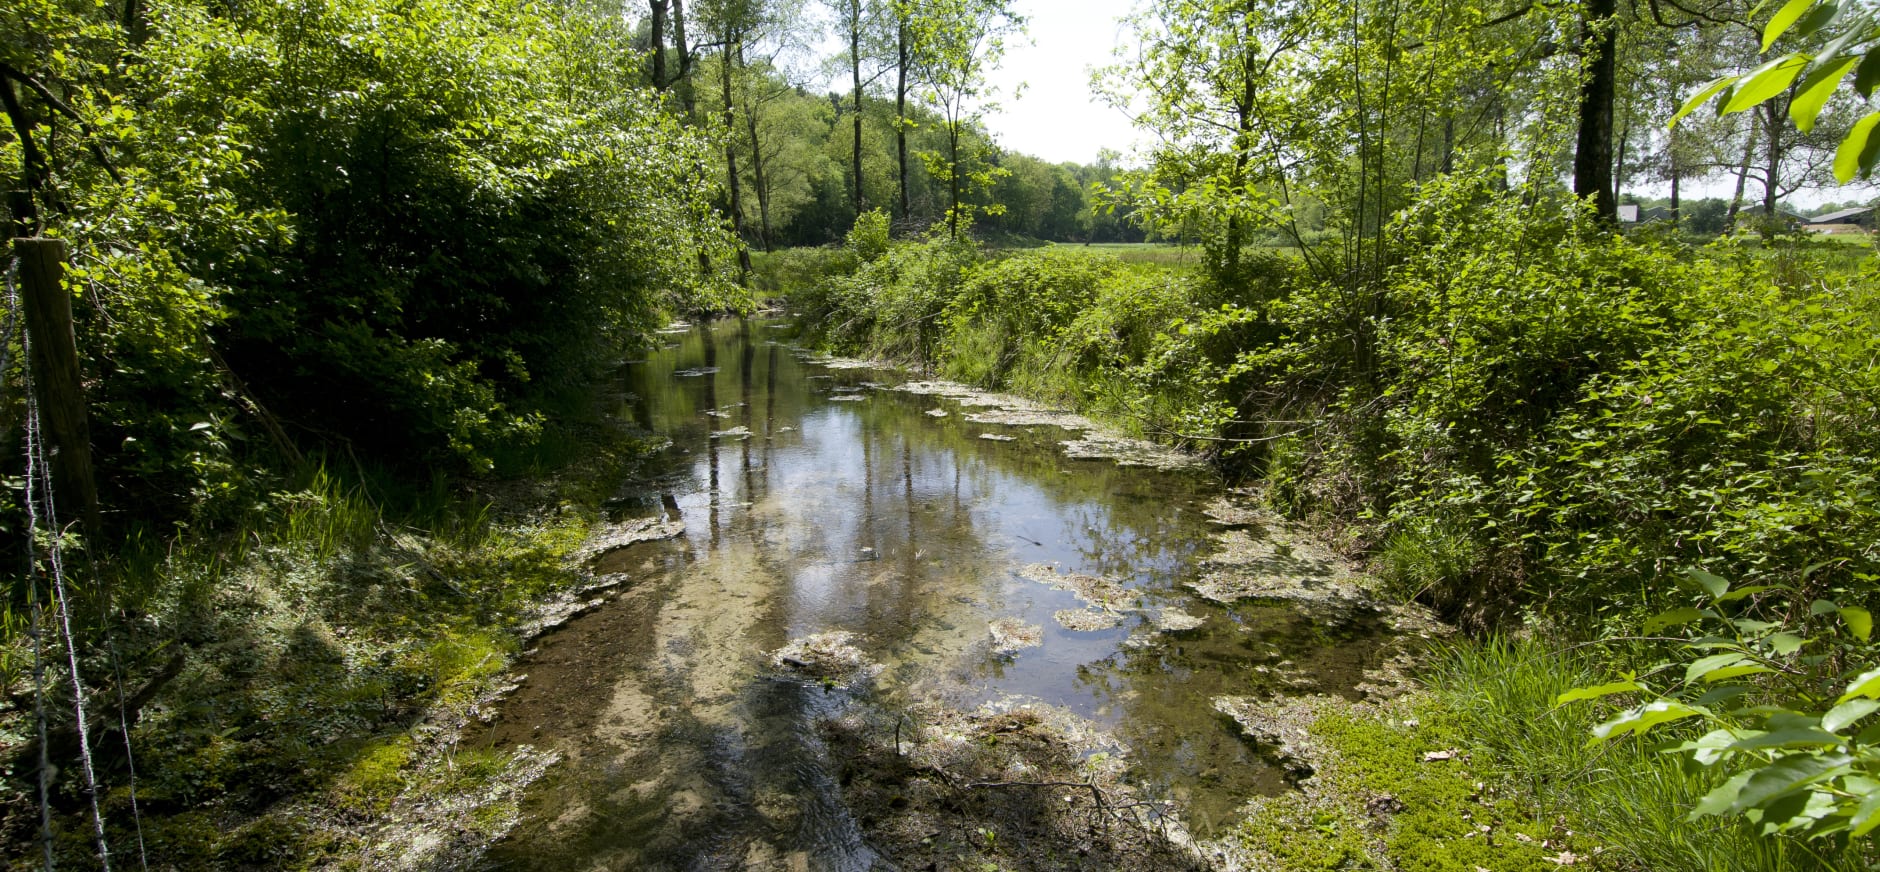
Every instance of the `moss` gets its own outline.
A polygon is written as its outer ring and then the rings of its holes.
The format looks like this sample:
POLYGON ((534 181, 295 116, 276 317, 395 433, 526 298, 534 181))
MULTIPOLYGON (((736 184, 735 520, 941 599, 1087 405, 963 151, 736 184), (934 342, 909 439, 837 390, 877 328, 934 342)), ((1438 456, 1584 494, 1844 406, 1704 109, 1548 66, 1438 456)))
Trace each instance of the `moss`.
POLYGON ((332 844, 333 838, 291 812, 280 812, 261 816, 229 831, 217 843, 214 850, 216 868, 236 868, 294 870, 314 868, 332 844))
POLYGON ((1553 823, 1536 818, 1532 807, 1494 789, 1472 768, 1462 733, 1438 703, 1426 698, 1392 716, 1368 706, 1330 704, 1311 723, 1309 731, 1316 771, 1301 793, 1261 801, 1235 836, 1241 845, 1271 860, 1278 870, 1392 869, 1407 872, 1523 872, 1561 868, 1554 860, 1563 850, 1589 857, 1592 851, 1583 838, 1555 835, 1553 823), (1443 759, 1425 760, 1432 751, 1443 755, 1443 759))
POLYGON ((406 783, 405 769, 412 760, 413 744, 409 736, 399 735, 370 741, 355 755, 349 768, 337 779, 334 792, 336 803, 343 807, 361 810, 384 810, 406 783))

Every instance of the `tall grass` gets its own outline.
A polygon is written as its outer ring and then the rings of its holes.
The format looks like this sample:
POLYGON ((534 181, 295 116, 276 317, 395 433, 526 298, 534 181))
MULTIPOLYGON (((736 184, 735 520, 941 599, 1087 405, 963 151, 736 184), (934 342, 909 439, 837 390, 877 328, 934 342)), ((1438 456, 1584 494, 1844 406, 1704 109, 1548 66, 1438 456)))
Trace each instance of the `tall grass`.
POLYGON ((1781 872, 1811 870, 1866 870, 1868 865, 1853 852, 1834 853, 1827 846, 1760 834, 1747 823, 1719 817, 1688 818, 1688 811, 1721 780, 1720 773, 1687 765, 1686 755, 1665 753, 1662 747, 1631 740, 1589 744, 1590 730, 1613 711, 1587 702, 1556 707, 1554 700, 1565 691, 1604 680, 1592 647, 1566 650, 1544 640, 1500 637, 1444 648, 1427 679, 1439 701, 1475 744, 1476 761, 1520 788, 1535 802, 1538 818, 1564 818, 1570 828, 1588 833, 1638 868, 1664 872, 1781 872))

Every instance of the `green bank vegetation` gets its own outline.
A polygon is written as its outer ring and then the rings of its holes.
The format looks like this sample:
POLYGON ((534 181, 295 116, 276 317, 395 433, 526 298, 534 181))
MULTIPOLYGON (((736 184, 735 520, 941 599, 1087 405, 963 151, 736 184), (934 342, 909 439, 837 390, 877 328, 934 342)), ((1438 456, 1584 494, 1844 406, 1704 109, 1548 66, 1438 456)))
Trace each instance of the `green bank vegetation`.
MULTIPOLYGON (((1872 168, 1872 23, 1856 4, 1470 4, 1436 0, 1153 4, 1130 20, 1143 49, 1098 76, 1101 97, 1128 109, 1162 144, 1137 160, 1055 165, 997 149, 980 120, 1014 10, 994 0, 828 3, 844 74, 827 94, 799 60, 806 7, 773 1, 601 4, 24 0, 0 8, 0 162, 13 234, 65 241, 102 521, 51 529, 42 456, 0 460, 9 578, 4 649, 8 856, 19 866, 41 862, 37 750, 62 763, 47 786, 54 860, 81 865, 104 844, 176 868, 303 867, 356 861, 369 829, 406 796, 489 795, 523 761, 430 745, 428 727, 463 715, 518 649, 528 608, 581 580, 566 561, 596 516, 597 485, 629 470, 648 446, 588 413, 586 387, 670 314, 747 310, 758 292, 784 296, 826 344, 1093 411, 1139 433, 1195 448, 1366 562, 1395 595, 1428 603, 1476 638, 1439 657, 1414 727, 1321 717, 1320 734, 1344 756, 1325 777, 1416 800, 1379 846, 1352 805, 1269 809, 1246 832, 1282 832, 1300 868, 1457 868, 1447 842, 1484 778, 1521 835, 1582 832, 1613 868, 1867 868, 1880 854, 1873 627, 1880 407, 1874 259, 1865 245, 1807 239, 1766 220, 1797 189, 1872 168), (1662 221, 1620 233, 1613 219, 1630 186, 1669 184, 1662 221), (1427 770, 1407 749, 1452 742, 1470 751, 1469 776, 1427 770), (75 665, 95 718, 82 732, 65 697, 75 665), (1683 201, 1680 184, 1734 180, 1731 199, 1683 201), (89 744, 98 790, 75 764, 89 744)), ((33 428, 21 332, 7 334, 0 430, 17 446, 33 428)), ((1472 860, 1490 868, 1557 862, 1526 848, 1472 860)), ((501 802, 452 826, 500 830, 501 802)))
MULTIPOLYGON (((790 300, 833 348, 912 361, 949 377, 1096 411, 1131 429, 1208 452, 1231 475, 1259 481, 1276 509, 1313 521, 1376 572, 1389 591, 1425 602, 1475 636, 1432 675, 1431 719, 1477 750, 1479 768, 1520 784, 1525 809, 1592 836, 1619 868, 1864 868, 1880 856, 1873 744, 1880 736, 1870 604, 1877 576, 1874 465, 1880 393, 1871 340, 1880 318, 1871 248, 1799 236, 1765 222, 1761 233, 1692 241, 1678 217, 1622 234, 1615 226, 1613 118, 1626 119, 1678 179, 1690 125, 1755 123, 1750 134, 1784 142, 1761 169, 1766 208, 1778 204, 1786 159, 1808 147, 1839 158, 1844 178, 1872 162, 1863 127, 1849 127, 1860 97, 1833 88, 1864 52, 1807 48, 1777 88, 1759 71, 1719 99, 1725 113, 1663 126, 1682 108, 1718 94, 1676 83, 1733 67, 1712 51, 1743 40, 1752 59, 1767 10, 1708 9, 1729 23, 1635 19, 1590 5, 1550 24, 1537 7, 1501 14, 1443 3, 1247 8, 1203 3, 1166 5, 1138 15, 1141 57, 1108 72, 1112 86, 1186 82, 1134 92, 1139 118, 1169 144, 1105 195, 1144 222, 1197 227, 1203 257, 1192 267, 1127 264, 1105 252, 1064 248, 991 252, 947 237, 887 244, 881 219, 863 217, 814 282, 792 284, 790 300), (1667 78, 1671 95, 1616 92, 1603 63, 1633 64, 1667 78), (1581 63, 1561 67, 1523 47, 1537 33, 1576 39, 1581 63), (1810 147, 1787 122, 1789 98, 1810 104, 1810 147), (1304 204, 1327 213, 1325 234, 1300 233, 1295 215, 1304 204), (1505 119, 1461 136, 1451 125, 1460 117, 1505 119)), ((1864 38, 1864 19, 1836 26, 1817 15, 1807 39, 1864 38)), ((1378 862, 1412 867, 1433 852, 1385 850, 1378 862)), ((1356 855, 1334 850, 1305 866, 1345 869, 1356 855)))
MULTIPOLYGON (((45 474, 47 453, 17 450, 39 435, 10 269, 0 420, 6 443, 0 546, 10 569, 4 616, 5 851, 10 865, 86 867, 109 845, 118 868, 294 868, 360 860, 368 834, 401 796, 491 797, 518 760, 456 753, 434 737, 464 713, 518 650, 530 608, 583 580, 566 560, 596 518, 600 493, 650 447, 592 412, 590 384, 672 313, 742 307, 730 231, 711 205, 710 140, 645 84, 644 57, 621 18, 598 7, 498 3, 8 3, 0 13, 1 176, 7 180, 9 234, 63 240, 102 518, 95 524, 45 474), (41 848, 41 808, 49 809, 50 843, 41 848)), ((462 832, 497 825, 500 804, 485 818, 455 822, 462 832)))

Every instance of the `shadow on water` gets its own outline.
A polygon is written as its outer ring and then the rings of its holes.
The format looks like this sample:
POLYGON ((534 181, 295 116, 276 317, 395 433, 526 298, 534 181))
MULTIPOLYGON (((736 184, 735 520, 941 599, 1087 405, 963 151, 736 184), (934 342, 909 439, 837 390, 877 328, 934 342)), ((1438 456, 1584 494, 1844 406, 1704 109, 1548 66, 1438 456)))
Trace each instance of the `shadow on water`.
POLYGON ((784 343, 774 324, 742 320, 695 328, 630 368, 623 415, 673 441, 653 479, 623 483, 611 506, 617 520, 656 516, 684 519, 686 536, 603 555, 599 568, 635 579, 613 601, 549 637, 520 666, 529 676, 494 722, 465 743, 498 748, 528 744, 560 750, 567 761, 530 790, 522 824, 486 858, 492 869, 874 868, 880 864, 845 801, 817 726, 859 695, 886 701, 913 694, 942 695, 961 705, 1012 699, 1059 705, 1116 733, 1145 787, 1181 802, 1199 832, 1228 821, 1246 796, 1285 789, 1284 777, 1211 708, 1214 695, 1351 691, 1377 656, 1378 620, 1365 614, 1326 624, 1275 606, 1227 608, 1196 599, 1185 588, 1218 528, 1202 512, 1220 486, 1204 474, 1160 472, 1062 456, 1060 428, 972 424, 954 401, 881 389, 891 373, 825 367, 784 343), (765 656, 794 638, 831 630, 850 631, 883 670, 857 688, 832 688, 777 675, 765 656), (1085 607, 1073 592, 1039 582, 1039 566, 1109 578, 1128 590, 1118 627, 1085 631, 1066 629, 1053 614, 1085 607), (1001 617, 1040 627, 1041 645, 1002 659, 987 651, 987 623, 1001 617), (1159 632, 1152 618, 1163 609, 1179 609, 1202 623, 1181 632, 1159 632))

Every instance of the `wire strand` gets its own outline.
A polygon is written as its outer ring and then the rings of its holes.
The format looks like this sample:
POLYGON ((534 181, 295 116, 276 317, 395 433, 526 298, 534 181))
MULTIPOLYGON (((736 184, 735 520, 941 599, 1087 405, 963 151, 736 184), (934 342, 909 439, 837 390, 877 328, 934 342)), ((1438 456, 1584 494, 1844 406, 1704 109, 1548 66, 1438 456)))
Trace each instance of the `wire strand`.
MULTIPOLYGON (((38 589, 37 545, 34 539, 38 529, 37 499, 38 463, 37 432, 29 423, 26 433, 26 458, 27 468, 25 500, 29 523, 26 556, 26 575, 31 623, 29 634, 33 642, 34 660, 33 671, 35 715, 38 744, 38 787, 41 827, 40 839, 43 847, 45 869, 50 872, 55 868, 54 858, 50 795, 49 729, 45 701, 45 660, 43 646, 43 618, 38 589)), ((16 283, 18 257, 13 257, 6 274, 9 335, 17 319, 20 306, 16 283)), ((22 383, 30 394, 30 373, 23 367, 22 383)), ((22 336, 21 349, 29 356, 30 338, 22 336)))
MULTIPOLYGON (((43 438, 42 420, 31 367, 29 335, 22 344, 26 356, 22 382, 27 408, 26 433, 28 448, 28 496, 30 529, 35 538, 42 522, 47 533, 46 552, 54 615, 62 632, 73 697, 75 725, 79 746, 82 771, 92 813, 93 833, 102 870, 110 872, 110 854, 99 797, 98 783, 91 748, 82 677, 79 667, 76 639, 72 630, 70 597, 64 577, 63 556, 63 531, 59 529, 51 475, 43 438)), ((46 742, 41 740, 42 782, 46 777, 45 756, 48 752, 46 742)), ((48 822, 47 835, 48 868, 51 863, 50 826, 48 822)), ((29 539, 29 549, 36 544, 29 539)))

